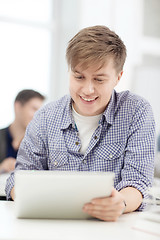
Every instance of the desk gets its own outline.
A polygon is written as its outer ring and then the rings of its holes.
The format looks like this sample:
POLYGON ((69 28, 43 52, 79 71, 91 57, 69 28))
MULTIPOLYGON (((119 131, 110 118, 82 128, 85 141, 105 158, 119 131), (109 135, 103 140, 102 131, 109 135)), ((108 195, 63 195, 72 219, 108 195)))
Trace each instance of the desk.
MULTIPOLYGON (((160 240, 160 235, 149 234, 145 232, 137 230, 135 227, 141 217, 144 214, 140 212, 136 212, 122 215, 117 222, 105 222, 97 220, 62 220, 26 219, 16 219, 14 212, 14 202, 9 201, 0 201, 0 240, 50 240, 113 240, 152 240, 160 240)), ((154 228, 159 229, 159 222, 154 228)))

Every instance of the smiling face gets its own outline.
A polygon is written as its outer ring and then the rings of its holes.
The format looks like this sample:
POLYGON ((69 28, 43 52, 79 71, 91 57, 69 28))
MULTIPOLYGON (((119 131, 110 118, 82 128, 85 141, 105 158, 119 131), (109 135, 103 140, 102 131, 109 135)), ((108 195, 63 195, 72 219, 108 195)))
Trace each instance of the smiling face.
POLYGON ((74 71, 70 70, 70 82, 69 86, 70 94, 72 98, 73 102, 73 106, 76 111, 80 114, 86 116, 94 116, 103 113, 110 100, 114 87, 116 86, 119 81, 121 77, 123 72, 121 71, 118 75, 114 67, 112 59, 110 59, 107 63, 107 64, 97 70, 97 67, 90 67, 84 70, 79 66, 75 67, 74 71))

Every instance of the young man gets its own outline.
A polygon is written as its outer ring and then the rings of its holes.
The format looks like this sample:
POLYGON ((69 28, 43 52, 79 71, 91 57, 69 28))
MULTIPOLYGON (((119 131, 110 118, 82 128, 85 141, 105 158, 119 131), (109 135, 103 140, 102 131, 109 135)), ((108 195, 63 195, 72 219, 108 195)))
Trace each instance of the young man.
POLYGON ((36 111, 41 107, 45 98, 43 95, 36 91, 28 89, 20 91, 15 99, 14 104, 15 119, 14 120, 9 126, 5 128, 0 130, 0 173, 9 172, 14 170, 15 166, 16 158, 18 149, 21 141, 24 136, 26 128, 28 124, 32 119, 35 112, 36 111))
MULTIPOLYGON (((144 99, 132 94, 128 91, 117 93, 114 89, 120 80, 123 73, 123 67, 126 57, 126 48, 120 37, 105 26, 94 26, 82 30, 70 40, 66 55, 69 68, 70 80, 70 96, 65 96, 56 102, 49 104, 39 111, 29 125, 21 145, 17 159, 16 170, 23 169, 74 171, 111 171, 115 172, 114 188, 110 197, 92 199, 90 203, 86 203, 83 210, 92 216, 105 221, 116 221, 121 214, 143 209, 142 199, 147 196, 147 189, 152 185, 154 164, 154 157, 155 125, 151 107, 144 99)), ((13 172, 7 183, 6 187, 7 199, 14 198, 14 174, 13 172)))

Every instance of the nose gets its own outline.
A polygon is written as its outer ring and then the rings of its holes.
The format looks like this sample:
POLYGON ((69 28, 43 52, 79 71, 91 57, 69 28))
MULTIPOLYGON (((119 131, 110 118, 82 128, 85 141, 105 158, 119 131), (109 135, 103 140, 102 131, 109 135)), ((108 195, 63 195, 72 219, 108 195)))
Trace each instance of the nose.
POLYGON ((94 93, 94 85, 92 81, 87 81, 84 83, 83 90, 83 91, 85 95, 89 95, 94 93))

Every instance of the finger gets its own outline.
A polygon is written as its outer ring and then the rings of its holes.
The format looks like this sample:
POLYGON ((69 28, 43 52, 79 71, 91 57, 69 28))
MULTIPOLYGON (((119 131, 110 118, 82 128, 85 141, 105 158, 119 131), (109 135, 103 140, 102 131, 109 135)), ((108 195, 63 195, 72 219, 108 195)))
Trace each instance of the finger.
POLYGON ((122 199, 120 198, 119 197, 119 192, 115 189, 113 187, 113 189, 110 196, 108 197, 95 198, 91 200, 91 203, 99 205, 105 205, 103 206, 115 204, 117 203, 120 203, 122 199))
POLYGON ((106 211, 94 209, 84 209, 83 207, 83 211, 89 214, 90 215, 105 217, 106 216, 120 216, 121 214, 121 210, 116 209, 118 210, 116 210, 114 209, 106 211))
POLYGON ((91 216, 98 219, 105 221, 116 221, 120 215, 121 214, 116 213, 111 211, 107 212, 107 214, 103 212, 95 211, 88 211, 87 213, 91 216))
POLYGON ((103 216, 105 217, 98 215, 97 216, 93 216, 93 217, 103 221, 110 222, 114 222, 118 220, 118 216, 112 216, 114 215, 110 216, 103 216))
POLYGON ((93 210, 106 212, 104 211, 116 211, 116 207, 117 208, 119 207, 115 205, 105 205, 107 206, 101 205, 89 204, 85 204, 83 208, 87 211, 88 210, 93 210))
POLYGON ((91 202, 92 204, 99 205, 108 206, 113 205, 117 203, 118 203, 119 199, 111 197, 103 197, 105 198, 100 198, 92 199, 91 202))
POLYGON ((101 213, 108 214, 108 212, 119 213, 117 214, 122 214, 123 210, 124 210, 124 206, 123 203, 119 203, 117 204, 108 206, 98 205, 88 204, 90 205, 84 205, 84 208, 83 206, 84 211, 88 212, 89 211, 99 211, 101 213))

